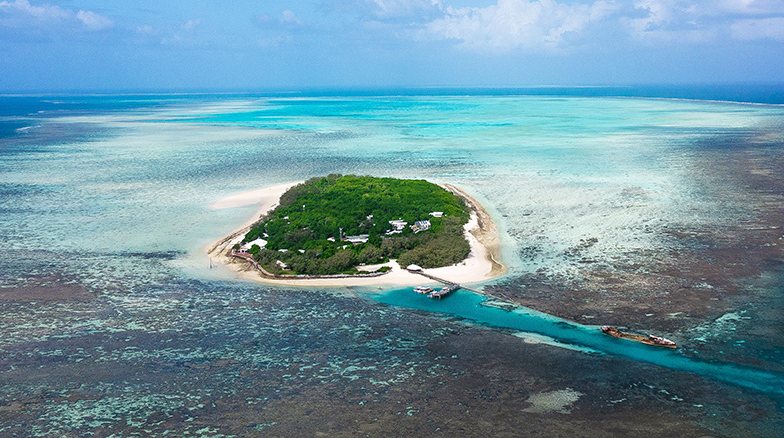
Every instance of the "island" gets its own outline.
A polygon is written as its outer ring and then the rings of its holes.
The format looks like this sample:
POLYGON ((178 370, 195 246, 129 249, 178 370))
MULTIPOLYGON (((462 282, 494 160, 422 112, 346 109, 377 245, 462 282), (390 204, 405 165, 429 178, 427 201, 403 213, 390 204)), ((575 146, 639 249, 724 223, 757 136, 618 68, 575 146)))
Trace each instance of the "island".
POLYGON ((279 197, 275 204, 270 204, 270 190, 261 190, 228 198, 216 204, 214 208, 228 208, 267 196, 260 217, 213 245, 207 252, 237 269, 238 265, 255 272, 255 276, 263 281, 293 284, 334 285, 409 284, 422 283, 426 279, 409 273, 411 268, 449 276, 461 281, 478 281, 499 275, 505 270, 500 261, 497 231, 489 215, 476 201, 454 186, 437 184, 421 179, 404 179, 332 174, 292 185, 276 186, 279 197))

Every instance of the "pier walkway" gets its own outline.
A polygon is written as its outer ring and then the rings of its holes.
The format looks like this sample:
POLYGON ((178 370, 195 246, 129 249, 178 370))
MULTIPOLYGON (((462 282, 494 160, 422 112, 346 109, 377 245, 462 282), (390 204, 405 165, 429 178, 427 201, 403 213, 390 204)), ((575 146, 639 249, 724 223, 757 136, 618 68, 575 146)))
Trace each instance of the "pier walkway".
POLYGON ((448 286, 452 286, 472 292, 507 303, 510 307, 518 307, 518 305, 514 303, 513 299, 503 294, 496 292, 490 292, 468 287, 427 273, 423 271, 413 271, 409 270, 409 272, 421 275, 427 278, 444 284, 448 286))
POLYGON ((480 294, 484 294, 483 292, 476 289, 470 288, 459 284, 427 273, 423 271, 415 271, 409 270, 409 272, 417 274, 423 276, 427 278, 441 283, 445 285, 449 288, 455 290, 462 289, 476 293, 480 294))

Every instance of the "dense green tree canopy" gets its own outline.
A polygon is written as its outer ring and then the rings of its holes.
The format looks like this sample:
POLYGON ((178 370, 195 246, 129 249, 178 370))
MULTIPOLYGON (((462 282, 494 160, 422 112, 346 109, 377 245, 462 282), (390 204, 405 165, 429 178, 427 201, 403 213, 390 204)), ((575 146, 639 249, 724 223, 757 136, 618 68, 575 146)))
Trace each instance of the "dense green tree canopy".
POLYGON ((245 237, 246 242, 261 238, 267 241, 267 245, 255 254, 260 263, 272 272, 292 274, 331 274, 356 272, 355 267, 361 263, 380 263, 396 257, 403 266, 413 263, 426 267, 444 266, 456 263, 467 257, 470 250, 463 234, 463 225, 468 221, 469 211, 462 199, 437 185, 423 180, 408 180, 349 175, 331 175, 311 179, 288 190, 281 198, 279 206, 255 224, 245 237), (385 235, 392 228, 388 221, 400 219, 410 224, 399 234, 385 235), (419 220, 429 220, 432 228, 415 234, 409 226, 419 220), (368 242, 356 245, 340 240, 346 236, 368 234, 368 242), (277 264, 278 259, 287 264, 290 269, 283 270, 277 264), (443 217, 432 217, 430 212, 444 212, 443 217))

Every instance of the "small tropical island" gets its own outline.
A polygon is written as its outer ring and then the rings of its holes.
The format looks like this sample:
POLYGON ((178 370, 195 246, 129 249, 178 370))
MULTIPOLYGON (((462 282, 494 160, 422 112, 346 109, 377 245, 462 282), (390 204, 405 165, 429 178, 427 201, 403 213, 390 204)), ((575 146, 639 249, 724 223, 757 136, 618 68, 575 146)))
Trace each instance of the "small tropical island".
POLYGON ((475 280, 480 280, 504 271, 498 260, 497 236, 490 217, 475 200, 453 186, 441 186, 428 181, 352 175, 331 174, 284 187, 275 206, 268 206, 257 220, 213 246, 209 254, 247 261, 267 280, 359 279, 370 280, 384 275, 390 283, 409 284, 413 280, 401 277, 402 266, 433 269, 462 266, 464 271, 484 270, 475 280), (492 251, 488 251, 487 242, 493 243, 492 251), (465 261, 475 259, 470 267, 465 261))
MULTIPOLYGON (((360 274, 358 266, 380 264, 395 258, 404 267, 412 264, 427 268, 435 268, 455 264, 466 258, 471 250, 463 232, 463 226, 469 221, 469 210, 461 198, 435 184, 422 180, 410 180, 334 174, 324 177, 313 178, 288 190, 281 198, 278 206, 251 228, 241 243, 235 244, 234 250, 246 250, 267 271, 277 275, 319 275, 360 274)), ((378 271, 391 269, 385 266, 378 271)))

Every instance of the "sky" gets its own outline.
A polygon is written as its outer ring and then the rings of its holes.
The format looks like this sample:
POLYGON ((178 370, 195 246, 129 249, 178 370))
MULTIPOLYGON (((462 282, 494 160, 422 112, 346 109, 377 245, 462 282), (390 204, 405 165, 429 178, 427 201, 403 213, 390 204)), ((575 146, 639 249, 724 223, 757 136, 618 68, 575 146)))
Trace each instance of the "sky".
POLYGON ((784 0, 254 0, 221 1, 213 0, 64 0, 0 0, 0 91, 93 90, 242 90, 319 87, 489 87, 708 83, 784 83, 784 0))

